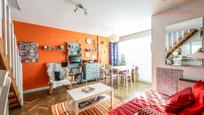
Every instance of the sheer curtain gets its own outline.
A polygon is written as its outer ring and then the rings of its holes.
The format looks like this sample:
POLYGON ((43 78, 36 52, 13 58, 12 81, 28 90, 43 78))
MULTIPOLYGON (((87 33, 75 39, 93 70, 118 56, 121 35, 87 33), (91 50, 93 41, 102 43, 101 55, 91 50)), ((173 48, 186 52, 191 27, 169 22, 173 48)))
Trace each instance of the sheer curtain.
POLYGON ((151 74, 152 76, 152 72, 151 51, 151 36, 149 35, 150 36, 145 36, 134 39, 126 40, 119 42, 119 52, 120 58, 123 57, 121 58, 125 57, 125 61, 126 65, 132 66, 130 65, 136 65, 138 67, 139 79, 141 81, 151 83, 152 79, 151 74))

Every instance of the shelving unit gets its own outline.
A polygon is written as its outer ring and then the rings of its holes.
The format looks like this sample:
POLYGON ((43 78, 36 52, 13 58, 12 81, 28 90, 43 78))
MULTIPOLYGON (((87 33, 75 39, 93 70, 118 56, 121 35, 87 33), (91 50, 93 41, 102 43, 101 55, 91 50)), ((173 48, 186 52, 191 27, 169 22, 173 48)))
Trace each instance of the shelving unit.
POLYGON ((71 74, 72 72, 73 76, 75 76, 72 82, 74 83, 78 83, 82 81, 84 79, 82 78, 76 78, 78 77, 74 75, 78 75, 76 74, 80 73, 80 64, 82 63, 81 58, 82 54, 81 53, 81 45, 82 44, 73 42, 71 43, 67 43, 67 61, 69 62, 69 66, 68 64, 70 71, 71 69, 71 74))

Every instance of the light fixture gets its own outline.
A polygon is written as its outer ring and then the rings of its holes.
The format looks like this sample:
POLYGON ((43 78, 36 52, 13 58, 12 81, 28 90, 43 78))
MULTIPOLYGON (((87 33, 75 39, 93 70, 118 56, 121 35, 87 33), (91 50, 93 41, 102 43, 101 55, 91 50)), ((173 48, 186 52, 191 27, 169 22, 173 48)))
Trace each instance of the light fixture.
POLYGON ((114 43, 119 41, 119 36, 117 36, 117 35, 113 33, 109 38, 110 42, 113 42, 114 43))
POLYGON ((119 41, 119 36, 114 33, 114 29, 112 29, 113 33, 113 34, 109 36, 109 38, 110 42, 115 43, 119 41))
POLYGON ((77 6, 74 10, 75 14, 78 10, 78 7, 77 6))
POLYGON ((200 49, 191 56, 192 58, 197 59, 204 59, 204 48, 202 48, 200 49))
POLYGON ((87 9, 81 4, 75 4, 75 7, 74 12, 76 13, 79 9, 84 10, 84 15, 87 16, 88 14, 87 9))

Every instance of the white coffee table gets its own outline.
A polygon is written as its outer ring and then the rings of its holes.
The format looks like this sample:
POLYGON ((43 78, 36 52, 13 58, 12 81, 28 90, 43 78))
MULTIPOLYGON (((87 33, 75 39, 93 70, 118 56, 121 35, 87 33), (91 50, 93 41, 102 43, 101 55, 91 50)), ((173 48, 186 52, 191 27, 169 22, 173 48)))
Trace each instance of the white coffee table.
POLYGON ((77 115, 82 111, 83 111, 100 103, 103 102, 108 99, 111 99, 111 107, 113 107, 114 93, 114 92, 113 88, 110 87, 104 84, 100 83, 95 83, 97 84, 88 85, 83 87, 77 88, 71 90, 67 90, 67 98, 70 103, 71 101, 74 102, 70 104, 70 107, 74 110, 75 114, 76 115, 77 115), (93 104, 87 106, 80 109, 79 107, 79 103, 86 100, 99 96, 101 95, 105 96, 105 98, 100 100, 101 101, 98 101, 93 104), (88 87, 88 86, 96 89, 88 93, 86 93, 82 91, 81 90, 86 87, 88 87), (110 96, 106 95, 109 94, 110 96))

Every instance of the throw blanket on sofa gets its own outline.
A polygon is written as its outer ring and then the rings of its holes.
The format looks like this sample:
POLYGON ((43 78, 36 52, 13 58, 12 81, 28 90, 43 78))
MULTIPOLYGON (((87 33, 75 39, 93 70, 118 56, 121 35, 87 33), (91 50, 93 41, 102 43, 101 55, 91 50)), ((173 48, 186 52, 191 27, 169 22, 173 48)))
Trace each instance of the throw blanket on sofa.
POLYGON ((168 96, 164 95, 154 91, 148 91, 150 92, 146 92, 145 95, 143 95, 137 98, 133 99, 126 103, 110 111, 110 115, 141 115, 139 114, 148 115, 161 115, 165 114, 164 110, 164 106, 166 101, 168 98, 168 96))

